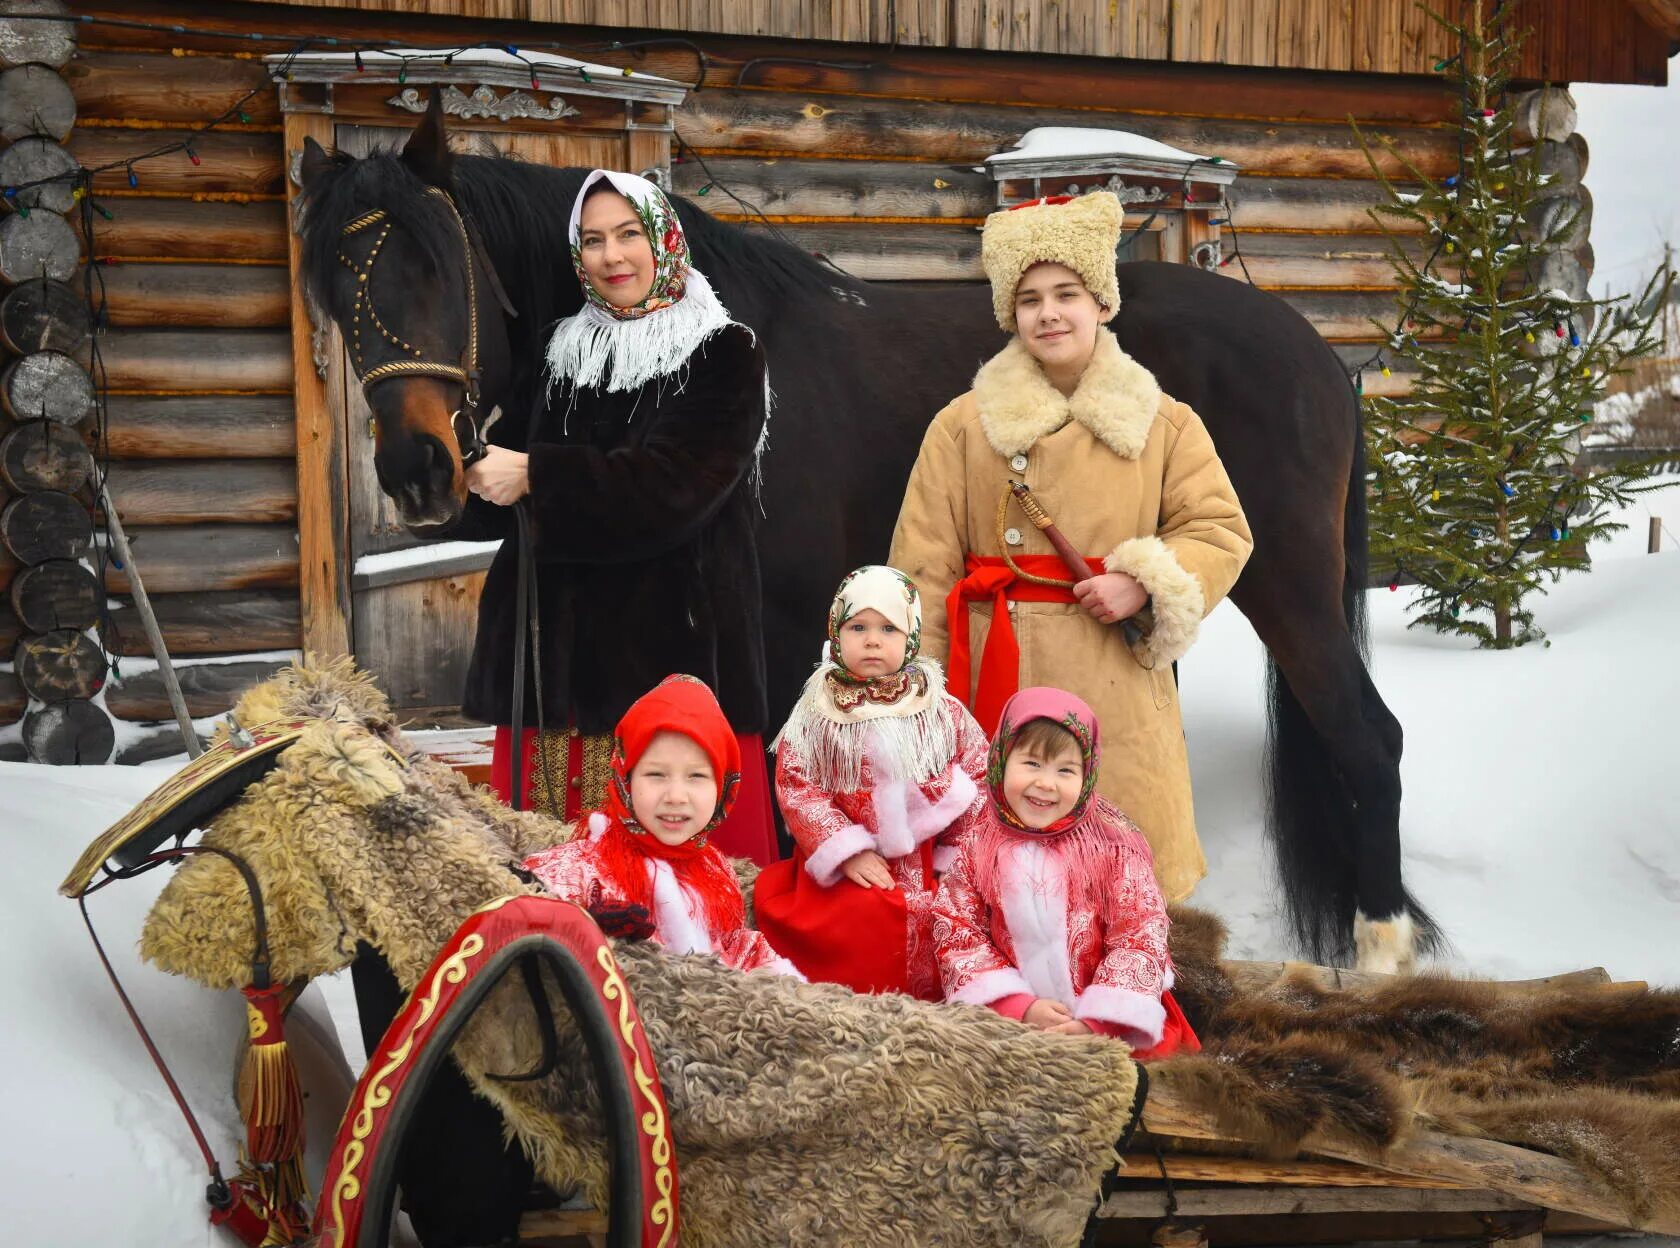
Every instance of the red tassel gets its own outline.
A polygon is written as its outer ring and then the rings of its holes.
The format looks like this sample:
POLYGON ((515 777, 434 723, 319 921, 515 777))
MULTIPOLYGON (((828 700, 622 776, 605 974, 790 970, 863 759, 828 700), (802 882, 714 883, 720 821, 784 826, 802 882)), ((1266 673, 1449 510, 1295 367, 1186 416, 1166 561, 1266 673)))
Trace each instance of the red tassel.
POLYGON ((289 998, 285 986, 246 987, 242 991, 246 999, 249 1043, 237 1082, 237 1100, 247 1134, 245 1151, 248 1167, 232 1184, 236 1201, 222 1216, 236 1223, 229 1227, 243 1239, 248 1230, 240 1224, 253 1221, 258 1210, 268 1229, 260 1244, 290 1244, 307 1221, 302 1204, 306 1194, 302 1168, 304 1141, 303 1099, 296 1068, 284 1036, 283 1015, 289 998))

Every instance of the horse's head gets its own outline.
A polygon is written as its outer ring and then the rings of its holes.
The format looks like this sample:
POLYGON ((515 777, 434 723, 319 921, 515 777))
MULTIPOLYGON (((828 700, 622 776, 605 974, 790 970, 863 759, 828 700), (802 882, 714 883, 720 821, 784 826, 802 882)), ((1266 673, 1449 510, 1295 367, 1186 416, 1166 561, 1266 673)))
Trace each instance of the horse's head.
POLYGON ((505 317, 512 309, 457 197, 439 96, 434 93, 431 106, 402 149, 356 159, 306 140, 300 170, 305 199, 302 232, 305 282, 314 299, 337 323, 374 418, 376 474, 406 524, 422 528, 447 525, 457 519, 466 500, 463 452, 472 448, 509 375, 510 355, 505 317))
POLYGON ((244 695, 234 714, 244 724, 280 717, 314 720, 271 772, 215 817, 202 843, 223 853, 194 855, 167 885, 147 918, 141 953, 161 968, 219 988, 249 983, 256 932, 251 891, 227 853, 248 867, 260 891, 273 975, 278 982, 312 978, 347 966, 362 940, 383 952, 400 979, 411 984, 456 926, 481 905, 525 888, 508 864, 563 837, 558 825, 533 813, 514 813, 446 767, 411 751, 395 728, 387 701, 346 659, 326 667, 290 669, 244 695))

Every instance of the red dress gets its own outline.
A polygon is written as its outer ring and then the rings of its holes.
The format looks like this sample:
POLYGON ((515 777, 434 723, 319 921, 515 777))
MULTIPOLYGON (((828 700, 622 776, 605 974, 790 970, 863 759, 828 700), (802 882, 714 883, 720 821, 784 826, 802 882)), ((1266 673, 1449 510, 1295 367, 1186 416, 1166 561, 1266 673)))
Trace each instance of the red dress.
POLYGON ((978 782, 984 770, 988 741, 962 703, 947 694, 939 695, 955 730, 956 752, 946 768, 922 784, 888 781, 866 753, 861 766, 862 782, 855 791, 835 793, 818 786, 795 751, 784 742, 777 751, 776 793, 796 849, 794 858, 761 871, 754 893, 755 920, 774 945, 811 980, 846 984, 861 992, 900 991, 933 1001, 943 999, 932 941, 932 911, 938 876, 955 852, 960 822, 983 798, 978 782), (894 889, 862 888, 841 875, 841 864, 863 850, 874 850, 885 859, 895 883, 894 889))

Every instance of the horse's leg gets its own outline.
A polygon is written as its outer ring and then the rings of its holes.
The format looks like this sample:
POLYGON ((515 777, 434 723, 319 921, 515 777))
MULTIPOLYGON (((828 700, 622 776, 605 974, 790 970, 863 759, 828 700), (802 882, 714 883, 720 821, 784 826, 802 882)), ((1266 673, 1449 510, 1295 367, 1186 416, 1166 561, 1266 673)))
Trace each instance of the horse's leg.
POLYGON ((1297 936, 1314 957, 1343 961, 1356 950, 1360 969, 1399 970, 1411 965, 1417 943, 1433 944, 1434 927, 1403 888, 1399 832, 1401 726, 1383 702, 1365 668, 1343 603, 1340 550, 1326 550, 1316 577, 1298 547, 1295 565, 1249 568, 1232 598, 1250 619, 1270 655, 1272 738, 1269 744, 1271 819, 1286 897, 1297 936))
MULTIPOLYGON (((509 1242, 517 1236, 520 1219, 535 1182, 531 1165, 518 1145, 505 1142, 502 1114, 488 1101, 478 1096, 453 1062, 448 1062, 426 1090, 409 1143, 398 1163, 403 1205, 424 1248, 440 1248, 509 1242)), ((361 944, 351 970, 366 1052, 376 1054, 384 1032, 407 998, 383 957, 369 945, 361 944)))

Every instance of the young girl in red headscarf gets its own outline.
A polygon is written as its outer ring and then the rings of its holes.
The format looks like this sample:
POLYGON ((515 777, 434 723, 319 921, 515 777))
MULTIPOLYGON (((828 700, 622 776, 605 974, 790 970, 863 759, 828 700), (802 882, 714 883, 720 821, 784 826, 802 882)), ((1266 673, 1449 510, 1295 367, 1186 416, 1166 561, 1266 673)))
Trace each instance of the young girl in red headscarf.
POLYGON ((709 953, 741 971, 763 968, 798 975, 759 932, 746 927, 744 899, 729 861, 708 839, 732 806, 741 782, 741 757, 736 737, 710 689, 692 676, 674 675, 634 702, 616 726, 606 809, 589 814, 574 839, 532 855, 523 863, 551 893, 589 907, 641 906, 654 922, 654 938, 673 953, 709 953))
POLYGON ((1094 1033, 1124 1039, 1143 1060, 1201 1047, 1170 992, 1174 976, 1168 945, 1168 919, 1147 843, 1130 819, 1095 792, 1100 754, 1097 719, 1085 702, 1059 689, 1035 688, 1019 691, 1005 704, 985 773, 990 797, 943 879, 935 904, 933 935, 947 1001, 985 1006, 1043 1030, 1066 1034, 1094 1033))

